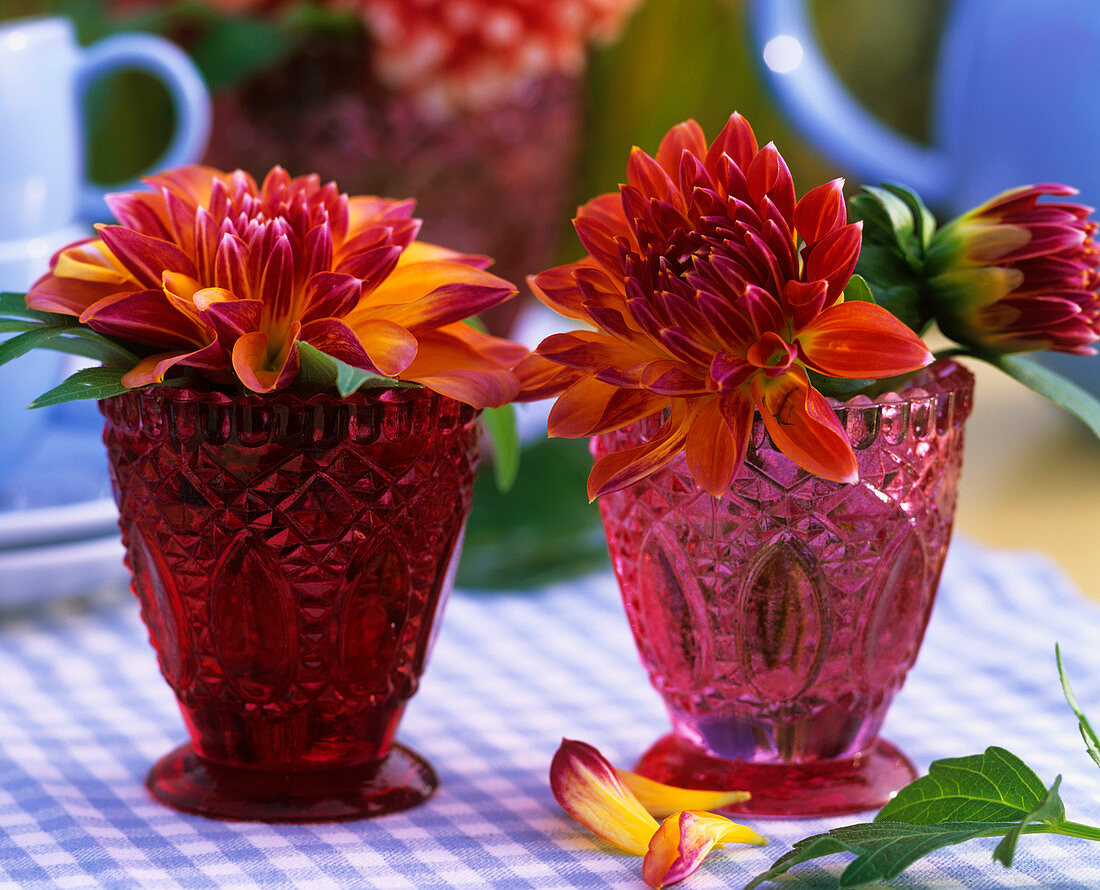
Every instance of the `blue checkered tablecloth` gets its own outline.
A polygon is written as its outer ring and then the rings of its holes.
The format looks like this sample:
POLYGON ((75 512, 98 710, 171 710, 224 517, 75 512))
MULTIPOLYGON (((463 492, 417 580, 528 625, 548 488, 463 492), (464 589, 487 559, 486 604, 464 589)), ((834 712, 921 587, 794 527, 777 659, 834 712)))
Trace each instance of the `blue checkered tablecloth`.
MULTIPOLYGON (((79 603, 60 603, 0 619, 0 887, 141 888, 642 888, 640 859, 616 853, 567 818, 550 795, 546 770, 562 735, 589 741, 624 766, 667 728, 662 708, 638 663, 611 576, 601 575, 522 595, 455 594, 425 679, 402 725, 401 738, 433 760, 443 786, 425 806, 373 821, 301 826, 225 823, 180 814, 149 799, 142 783, 149 765, 185 736, 172 695, 160 678, 130 595, 116 589, 79 603)), ((1038 556, 990 553, 962 540, 954 545, 920 661, 891 711, 885 732, 924 768, 932 759, 979 752, 993 742, 1020 754, 1047 783, 1060 772, 1069 819, 1100 825, 1100 773, 1088 758, 1057 682, 1053 647, 1059 641, 1079 699, 1100 723, 1100 610, 1038 556)), ((937 853, 893 882, 901 888, 1100 888, 1100 844, 1039 835, 1022 838, 1015 868, 1007 871, 989 859, 994 840, 980 840, 937 853)), ((712 855, 684 888, 740 887, 799 838, 854 819, 759 822, 755 825, 773 841, 767 849, 732 848, 712 855)), ((840 856, 801 866, 779 887, 832 887, 845 861, 840 856)))

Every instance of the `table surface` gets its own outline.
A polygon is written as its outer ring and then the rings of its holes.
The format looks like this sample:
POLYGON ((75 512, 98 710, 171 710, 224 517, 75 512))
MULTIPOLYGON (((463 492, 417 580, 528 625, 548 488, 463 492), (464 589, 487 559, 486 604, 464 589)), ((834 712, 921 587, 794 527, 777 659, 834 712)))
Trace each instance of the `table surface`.
MULTIPOLYGON (((439 792, 419 809, 375 820, 303 826, 225 823, 177 813, 151 800, 142 783, 152 761, 183 740, 184 731, 171 693, 160 678, 133 600, 121 590, 4 617, 0 624, 0 886, 191 888, 367 887, 380 888, 643 888, 640 859, 616 852, 571 821, 554 802, 546 782, 549 761, 562 736, 590 741, 617 764, 626 765, 668 728, 662 707, 639 665, 611 576, 602 574, 538 591, 504 595, 456 593, 423 683, 403 722, 400 738, 430 758, 443 779, 439 792)), ((1100 609, 1036 555, 991 553, 961 539, 953 547, 921 657, 889 714, 885 733, 924 769, 932 759, 980 752, 993 743, 1017 752, 1048 783, 1061 772, 1068 819, 1100 825, 1100 773, 1088 758, 1058 683, 1053 650, 1058 640, 1079 699, 1100 720, 1100 609)), ((1042 835, 1023 837, 1012 871, 990 861, 994 840, 977 840, 935 854, 893 881, 898 888, 994 887, 1095 888, 1100 885, 1100 844, 1042 835)), ((864 817, 828 820, 758 820, 754 826, 772 839, 769 848, 731 848, 715 853, 683 886, 698 890, 741 886, 802 837, 864 817)), ((836 856, 797 867, 779 888, 833 887, 846 859, 836 856)))

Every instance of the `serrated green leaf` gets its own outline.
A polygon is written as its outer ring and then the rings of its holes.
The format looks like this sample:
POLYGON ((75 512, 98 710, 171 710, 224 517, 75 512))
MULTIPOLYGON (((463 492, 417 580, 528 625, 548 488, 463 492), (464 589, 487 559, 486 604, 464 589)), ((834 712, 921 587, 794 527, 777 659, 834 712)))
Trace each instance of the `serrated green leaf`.
POLYGON ((874 294, 864 278, 858 274, 853 274, 850 279, 844 290, 844 298, 846 302, 851 302, 855 301, 872 303, 876 302, 874 294))
POLYGON ((931 764, 928 775, 917 779, 901 790, 878 813, 876 820, 928 825, 949 822, 1017 822, 1038 807, 1048 791, 1035 773, 1013 753, 992 745, 983 754, 937 760, 931 764))
POLYGON ((1063 822, 1065 818, 1064 805, 1058 794, 1061 778, 1060 774, 1038 804, 1011 830, 1007 834, 993 851, 993 859, 1000 862, 1006 867, 1011 867, 1016 846, 1020 836, 1026 825, 1033 822, 1058 823, 1063 822))
POLYGON ((98 367, 79 370, 57 386, 37 398, 30 407, 34 408, 45 407, 75 400, 107 398, 131 391, 120 382, 127 369, 115 367, 98 367))
POLYGON ((914 222, 914 235, 923 250, 927 248, 937 228, 936 219, 917 193, 896 183, 884 183, 883 187, 906 204, 914 222))
POLYGON ((1018 354, 992 355, 981 353, 968 353, 997 367, 1021 383, 1068 411, 1086 424, 1100 438, 1100 400, 1082 388, 1055 371, 1028 357, 1018 354))
POLYGON ((1061 685, 1067 702, 1079 720, 1079 729, 1086 746, 1086 750, 1092 760, 1100 767, 1100 738, 1092 728, 1081 708, 1071 688, 1066 674, 1058 645, 1056 643, 1056 661, 1061 685))
POLYGON ((744 887, 750 890, 785 873, 793 866, 803 862, 840 852, 853 852, 857 858, 846 867, 838 882, 840 888, 856 887, 872 881, 892 879, 913 863, 933 851, 948 846, 956 845, 980 836, 1007 833, 1015 826, 1011 823, 964 822, 929 825, 874 821, 842 827, 798 841, 789 852, 780 858, 766 871, 757 876, 744 887))

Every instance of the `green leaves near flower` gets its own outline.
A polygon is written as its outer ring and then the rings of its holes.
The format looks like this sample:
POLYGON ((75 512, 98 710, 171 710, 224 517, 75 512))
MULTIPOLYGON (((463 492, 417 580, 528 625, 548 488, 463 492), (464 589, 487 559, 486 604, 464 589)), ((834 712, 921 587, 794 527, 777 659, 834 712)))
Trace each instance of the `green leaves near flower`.
POLYGON ((0 344, 0 366, 35 349, 42 348, 93 359, 128 370, 138 362, 138 357, 123 346, 86 327, 80 326, 77 317, 27 309, 24 295, 16 293, 0 293, 0 333, 17 333, 0 344))
MULTIPOLYGON (((872 822, 846 826, 800 840, 767 871, 755 877, 744 889, 750 890, 783 874, 797 864, 836 853, 849 852, 857 856, 840 874, 836 887, 848 888, 879 880, 891 880, 919 859, 939 849, 980 837, 1002 837, 991 855, 1005 867, 1011 867, 1019 838, 1024 834, 1047 833, 1100 841, 1100 829, 1066 820, 1064 805, 1058 793, 1061 775, 1048 787, 1019 757, 1004 749, 993 745, 982 754, 938 760, 931 764, 928 775, 911 782, 883 807, 872 822)), ((1068 703, 1078 718, 1089 756, 1100 766, 1100 740, 1077 705, 1056 646, 1059 676, 1068 703)))

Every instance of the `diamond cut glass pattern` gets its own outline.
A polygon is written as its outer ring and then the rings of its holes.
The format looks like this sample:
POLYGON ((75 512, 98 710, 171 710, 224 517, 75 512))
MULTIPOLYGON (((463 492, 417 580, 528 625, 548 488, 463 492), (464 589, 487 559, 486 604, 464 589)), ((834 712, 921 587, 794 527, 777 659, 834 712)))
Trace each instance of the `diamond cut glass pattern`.
MULTIPOLYGON (((638 769, 653 778, 679 785, 748 788, 755 796, 739 810, 780 815, 854 811, 878 806, 911 775, 912 766, 878 734, 887 709, 917 654, 932 606, 951 532, 963 446, 963 424, 971 409, 973 378, 955 362, 940 362, 918 375, 905 393, 847 402, 837 409, 857 456, 861 482, 847 486, 811 476, 775 449, 757 416, 745 466, 726 494, 716 499, 694 485, 682 458, 630 487, 599 499, 610 552, 641 659, 669 711, 674 730, 643 757, 638 769)), ((659 417, 592 439, 595 457, 638 445, 658 430, 659 417)))
POLYGON ((477 455, 476 411, 421 388, 362 391, 342 401, 327 395, 228 396, 218 393, 162 388, 124 394, 101 403, 113 485, 135 591, 164 675, 176 694, 192 741, 155 765, 147 782, 156 797, 180 808, 215 816, 276 821, 312 821, 372 815, 414 805, 433 791, 437 780, 428 763, 393 740, 405 703, 416 690, 437 620, 451 586, 470 500, 477 455))

